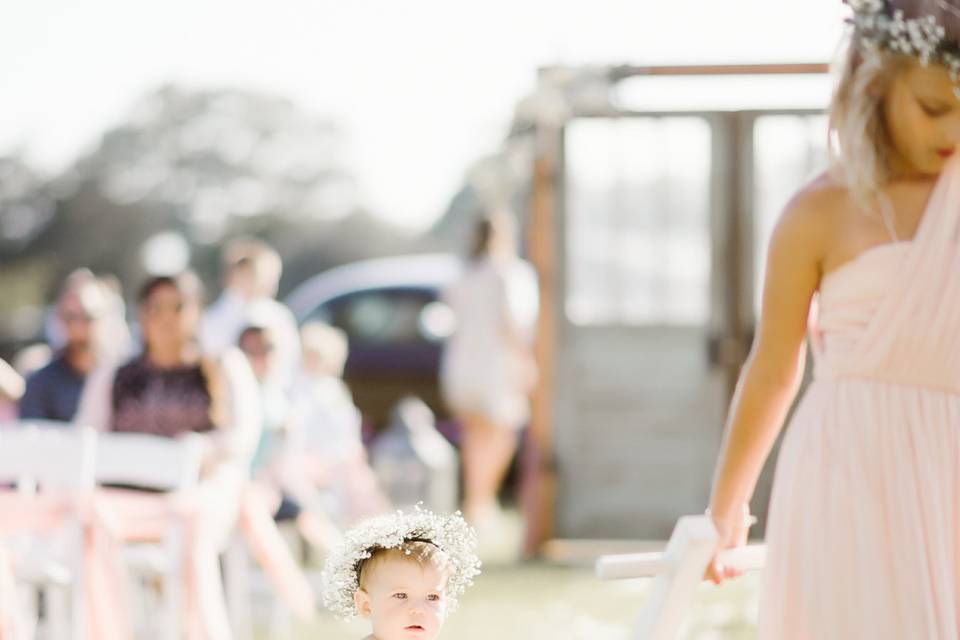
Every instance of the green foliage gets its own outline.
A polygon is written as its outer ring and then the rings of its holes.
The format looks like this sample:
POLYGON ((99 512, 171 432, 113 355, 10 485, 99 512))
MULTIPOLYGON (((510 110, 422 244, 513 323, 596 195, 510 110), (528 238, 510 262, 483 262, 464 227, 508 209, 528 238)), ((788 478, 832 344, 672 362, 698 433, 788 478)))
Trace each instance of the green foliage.
MULTIPOLYGON (((215 296, 219 288, 220 246, 225 239, 238 235, 256 235, 276 246, 286 263, 281 293, 323 269, 352 260, 412 250, 412 239, 361 209, 354 177, 342 166, 342 137, 335 123, 307 114, 285 99, 239 90, 191 90, 167 85, 144 96, 118 124, 106 130, 97 144, 59 175, 45 177, 17 156, 0 158, 0 269, 9 274, 30 268, 29 284, 16 280, 16 296, 12 296, 14 278, 0 278, 0 299, 22 301, 37 316, 36 304, 52 300, 64 276, 79 266, 117 275, 129 297, 146 275, 142 254, 143 243, 160 232, 176 232, 190 248, 190 261, 215 296)), ((12 303, 0 307, 0 344, 11 339, 10 314, 25 314, 12 303)))

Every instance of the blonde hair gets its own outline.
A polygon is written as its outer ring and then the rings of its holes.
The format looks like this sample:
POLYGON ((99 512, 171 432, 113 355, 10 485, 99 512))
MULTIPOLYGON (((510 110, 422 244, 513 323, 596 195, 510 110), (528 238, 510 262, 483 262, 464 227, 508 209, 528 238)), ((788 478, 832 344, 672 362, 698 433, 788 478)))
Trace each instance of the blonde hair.
POLYGON ((894 74, 903 64, 903 58, 859 46, 852 34, 834 69, 837 80, 829 110, 830 160, 830 173, 836 180, 847 187, 855 204, 869 211, 881 188, 889 178, 888 157, 892 148, 885 126, 883 102, 886 89, 894 74))
MULTIPOLYGON (((839 182, 848 188, 853 202, 866 211, 874 210, 877 202, 882 199, 881 189, 890 178, 888 161, 894 149, 884 122, 884 98, 889 85, 896 75, 915 58, 865 46, 857 29, 850 28, 833 68, 836 83, 829 110, 829 132, 830 174, 839 182)), ((932 15, 945 28, 947 41, 956 42, 960 29, 959 13, 950 13, 936 0, 887 0, 890 12, 899 10, 908 18, 932 15)))
POLYGON ((282 259, 277 251, 267 243, 257 238, 251 237, 239 237, 231 240, 224 250, 223 255, 224 268, 228 272, 239 267, 246 266, 251 269, 259 282, 277 283, 281 279, 283 265, 282 259))
POLYGON ((358 581, 360 589, 365 590, 380 566, 391 561, 398 561, 412 563, 422 567, 433 566, 445 576, 449 573, 449 561, 447 555, 433 543, 417 540, 403 542, 399 547, 386 549, 380 548, 374 550, 370 557, 362 562, 358 570, 358 581))
POLYGON ((312 321, 305 324, 301 329, 301 344, 304 355, 312 355, 321 363, 326 373, 341 376, 349 354, 349 345, 347 335, 343 330, 318 321, 312 321))

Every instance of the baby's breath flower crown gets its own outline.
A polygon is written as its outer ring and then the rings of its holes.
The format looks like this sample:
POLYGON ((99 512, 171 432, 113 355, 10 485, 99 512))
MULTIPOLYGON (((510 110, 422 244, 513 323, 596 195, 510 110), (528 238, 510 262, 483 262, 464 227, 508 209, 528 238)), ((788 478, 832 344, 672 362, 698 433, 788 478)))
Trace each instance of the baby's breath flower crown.
POLYGON ((323 597, 325 606, 337 616, 348 619, 358 615, 353 596, 359 588, 359 570, 363 562, 379 550, 400 548, 404 543, 416 541, 432 543, 443 553, 449 565, 449 575, 446 585, 447 611, 451 612, 456 608, 459 598, 480 572, 480 563, 475 551, 477 542, 475 532, 458 512, 448 516, 438 515, 419 507, 409 512, 400 511, 366 520, 347 532, 342 543, 336 547, 326 562, 323 572, 323 597))
MULTIPOLYGON (((887 0, 844 0, 852 8, 853 14, 849 21, 855 27, 855 36, 867 50, 882 51, 917 57, 924 67, 934 62, 942 63, 949 71, 954 82, 960 82, 960 47, 957 42, 946 40, 946 28, 938 22, 936 16, 931 15, 906 19, 901 9, 892 10, 887 0)), ((936 0, 937 5, 945 12, 960 20, 960 6, 954 6, 950 0, 936 0)), ((960 86, 953 91, 960 100, 960 86)))

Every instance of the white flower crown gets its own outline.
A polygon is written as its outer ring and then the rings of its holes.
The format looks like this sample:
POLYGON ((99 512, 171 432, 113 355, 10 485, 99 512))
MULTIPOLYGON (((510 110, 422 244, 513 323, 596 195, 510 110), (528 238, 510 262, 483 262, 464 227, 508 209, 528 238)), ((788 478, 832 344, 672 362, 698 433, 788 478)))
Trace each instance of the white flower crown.
POLYGON ((458 512, 446 517, 432 513, 417 506, 414 511, 405 513, 401 511, 372 518, 358 525, 347 532, 342 543, 334 550, 326 562, 322 575, 323 583, 323 598, 325 606, 337 616, 348 619, 358 615, 353 595, 359 588, 359 571, 363 562, 379 550, 400 548, 406 542, 427 542, 436 546, 445 556, 451 570, 446 585, 447 611, 451 612, 456 608, 459 598, 480 572, 480 562, 475 552, 477 542, 475 533, 458 512))
MULTIPOLYGON (((918 57, 922 65, 926 66, 932 61, 941 62, 949 71, 954 82, 960 81, 960 49, 957 44, 946 40, 946 31, 934 15, 907 19, 899 8, 891 13, 885 0, 845 0, 854 12, 850 22, 855 26, 856 34, 865 46, 874 50, 881 50, 918 57)), ((960 8, 952 5, 949 0, 936 0, 940 8, 960 19, 960 8)), ((960 100, 960 86, 953 91, 960 100)))

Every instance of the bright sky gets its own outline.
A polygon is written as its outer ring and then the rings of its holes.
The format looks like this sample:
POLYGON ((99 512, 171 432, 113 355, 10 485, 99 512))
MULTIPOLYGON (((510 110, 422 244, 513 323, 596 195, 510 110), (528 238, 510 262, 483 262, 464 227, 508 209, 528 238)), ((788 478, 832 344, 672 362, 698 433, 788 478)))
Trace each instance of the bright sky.
POLYGON ((537 66, 558 63, 686 63, 829 60, 833 54, 844 14, 841 0, 447 0, 169 0, 148 3, 126 0, 34 0, 7 3, 0 29, 0 154, 21 148, 40 167, 56 170, 94 142, 101 131, 121 118, 138 96, 162 83, 249 87, 288 96, 308 110, 335 118, 345 129, 350 165, 358 176, 366 204, 385 218, 408 227, 423 227, 440 215, 472 160, 497 148, 517 99, 532 88, 537 66))

